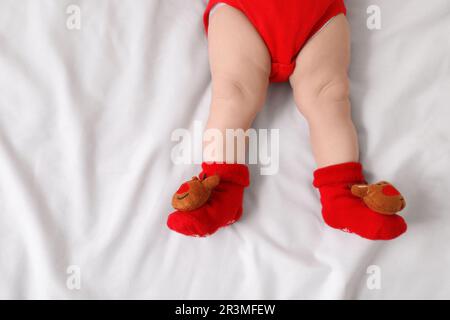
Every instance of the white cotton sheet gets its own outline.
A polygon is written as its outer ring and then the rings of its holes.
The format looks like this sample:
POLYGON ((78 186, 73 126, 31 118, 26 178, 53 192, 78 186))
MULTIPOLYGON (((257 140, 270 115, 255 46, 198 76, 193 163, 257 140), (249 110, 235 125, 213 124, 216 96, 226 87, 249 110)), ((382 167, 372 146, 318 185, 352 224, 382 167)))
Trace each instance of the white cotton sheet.
POLYGON ((252 183, 245 194, 244 217, 240 222, 207 239, 187 238, 169 231, 165 224, 172 194, 182 181, 199 172, 196 165, 174 165, 170 156, 176 143, 170 140, 173 131, 180 128, 192 129, 196 120, 206 122, 210 92, 207 45, 202 26, 203 1, 179 0, 21 0, 0 0, 0 298, 79 299, 83 298, 206 299, 333 299, 450 298, 450 201, 450 107, 450 2, 446 0, 347 0, 348 16, 352 29, 351 95, 354 120, 359 132, 362 159, 369 180, 393 180, 407 198, 406 219, 410 227, 404 236, 392 242, 373 242, 327 227, 321 219, 318 195, 311 185, 314 167, 306 123, 296 110, 288 83, 271 86, 266 106, 255 122, 255 128, 280 129, 280 163, 278 175, 261 176, 258 165, 251 165, 252 183), (70 30, 66 27, 69 4, 77 4, 81 10, 81 30, 70 30), (366 25, 370 4, 381 8, 381 30, 369 30, 366 25), (381 289, 370 290, 367 282, 373 280, 367 272, 373 264, 381 274, 381 289), (73 286, 80 271, 81 287, 73 286))

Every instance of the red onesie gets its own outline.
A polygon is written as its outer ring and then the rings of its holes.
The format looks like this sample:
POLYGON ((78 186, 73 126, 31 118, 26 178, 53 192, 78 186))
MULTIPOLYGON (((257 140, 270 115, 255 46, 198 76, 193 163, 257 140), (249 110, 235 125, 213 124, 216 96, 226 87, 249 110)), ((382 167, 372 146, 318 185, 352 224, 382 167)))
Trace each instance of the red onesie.
POLYGON ((306 42, 332 18, 341 13, 346 14, 346 9, 343 0, 210 0, 204 14, 204 24, 207 33, 210 11, 217 3, 225 3, 243 12, 254 26, 261 36, 265 43, 270 53, 272 61, 272 66, 270 80, 273 82, 280 82, 287 81, 295 68, 295 60, 297 55, 306 42))

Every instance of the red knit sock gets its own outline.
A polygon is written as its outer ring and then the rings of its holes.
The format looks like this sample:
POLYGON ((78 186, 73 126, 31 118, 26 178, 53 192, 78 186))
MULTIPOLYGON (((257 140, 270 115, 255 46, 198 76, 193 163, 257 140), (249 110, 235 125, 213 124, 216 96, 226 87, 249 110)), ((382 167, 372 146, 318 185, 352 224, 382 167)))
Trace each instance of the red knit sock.
POLYGON ((396 214, 392 215, 384 215, 371 210, 365 204, 361 199, 353 195, 350 190, 351 185, 365 182, 361 164, 353 162, 348 162, 319 169, 314 172, 314 186, 319 189, 321 198, 323 218, 328 225, 334 228, 348 232, 357 234, 364 238, 375 240, 389 240, 397 237, 406 231, 407 226, 403 218, 396 214))
POLYGON ((167 221, 168 227, 177 232, 190 236, 207 236, 212 234, 220 228, 231 224, 240 219, 242 212, 243 194, 244 190, 249 184, 249 172, 247 166, 242 164, 233 164, 203 163, 202 166, 203 171, 200 173, 199 178, 204 179, 209 176, 216 175, 220 176, 220 183, 213 189, 207 202, 201 207, 195 210, 189 211, 176 211, 170 214, 167 221))

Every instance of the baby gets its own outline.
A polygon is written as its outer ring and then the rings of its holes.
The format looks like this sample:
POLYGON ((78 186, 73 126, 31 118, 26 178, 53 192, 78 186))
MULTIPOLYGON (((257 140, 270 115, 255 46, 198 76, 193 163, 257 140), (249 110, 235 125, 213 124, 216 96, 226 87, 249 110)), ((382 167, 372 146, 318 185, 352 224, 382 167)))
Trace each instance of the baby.
MULTIPOLYGON (((212 78, 212 99, 207 128, 214 128, 224 133, 228 129, 248 129, 264 103, 269 82, 290 82, 298 109, 308 122, 313 153, 318 168, 314 172, 313 184, 320 192, 323 219, 329 226, 373 240, 389 240, 397 237, 406 231, 407 225, 397 212, 404 208, 405 202, 400 193, 389 183, 366 184, 361 165, 358 161, 358 142, 350 111, 348 69, 350 58, 350 34, 343 0, 210 0, 204 15, 204 23, 208 38, 210 63, 212 78)), ((183 184, 173 196, 172 205, 178 210, 169 215, 167 224, 170 229, 189 236, 204 236, 211 235, 220 228, 232 224, 242 216, 243 189, 249 185, 249 172, 247 166, 237 161, 226 161, 219 153, 203 162, 201 175, 183 184)))

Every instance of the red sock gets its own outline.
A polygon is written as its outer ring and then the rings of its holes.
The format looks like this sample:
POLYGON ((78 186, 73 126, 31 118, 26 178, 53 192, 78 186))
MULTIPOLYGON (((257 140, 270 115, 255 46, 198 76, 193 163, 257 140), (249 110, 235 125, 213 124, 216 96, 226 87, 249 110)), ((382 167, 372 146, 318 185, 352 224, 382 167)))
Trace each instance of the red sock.
POLYGON ((349 162, 319 169, 314 172, 314 186, 319 189, 321 198, 323 218, 328 225, 334 228, 348 232, 357 234, 364 238, 375 240, 389 240, 397 237, 406 231, 407 226, 403 218, 396 214, 392 215, 384 215, 371 210, 365 204, 361 199, 353 195, 350 190, 351 185, 361 183, 365 181, 362 171, 361 163, 349 162))
POLYGON ((191 211, 175 211, 169 215, 167 222, 168 227, 177 232, 190 236, 207 236, 212 234, 220 228, 231 224, 239 220, 242 214, 242 208, 244 188, 249 185, 249 172, 247 166, 242 164, 235 164, 203 163, 202 168, 203 170, 198 177, 202 180, 210 176, 217 175, 221 178, 219 184, 213 189, 207 202, 199 208, 191 211))

